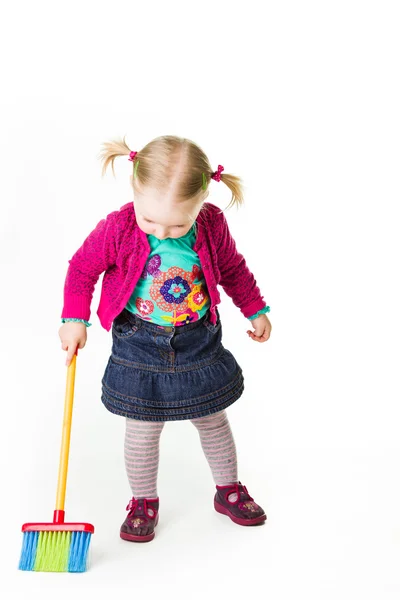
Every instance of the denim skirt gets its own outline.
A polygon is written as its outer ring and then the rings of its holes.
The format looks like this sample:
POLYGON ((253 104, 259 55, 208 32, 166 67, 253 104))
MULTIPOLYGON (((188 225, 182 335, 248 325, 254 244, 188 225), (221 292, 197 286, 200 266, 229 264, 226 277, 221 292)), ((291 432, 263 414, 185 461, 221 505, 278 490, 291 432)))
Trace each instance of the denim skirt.
POLYGON ((108 410, 115 414, 145 421, 165 421, 190 420, 213 414, 227 408, 243 394, 244 382, 241 368, 230 351, 222 346, 222 330, 220 316, 216 309, 217 321, 213 325, 209 320, 209 311, 197 321, 179 326, 161 326, 144 320, 125 309, 114 320, 112 328, 112 352, 107 364, 102 382, 102 401, 108 410))

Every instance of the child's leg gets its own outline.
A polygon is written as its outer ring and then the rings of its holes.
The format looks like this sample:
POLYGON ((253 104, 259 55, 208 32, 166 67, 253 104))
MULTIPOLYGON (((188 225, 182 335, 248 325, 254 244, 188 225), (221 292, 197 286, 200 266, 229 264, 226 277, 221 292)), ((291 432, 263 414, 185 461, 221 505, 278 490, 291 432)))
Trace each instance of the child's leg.
POLYGON ((217 488, 217 492, 214 498, 214 505, 217 512, 225 515, 239 525, 256 525, 266 520, 265 512, 253 499, 249 494, 246 487, 238 481, 236 447, 225 411, 221 411, 213 415, 192 420, 199 433, 202 446, 210 467, 217 488))
POLYGON ((221 411, 212 415, 205 417, 192 420, 199 433, 202 447, 210 467, 216 485, 222 486, 238 482, 237 461, 236 449, 234 440, 228 419, 225 411, 221 411))
POLYGON ((133 496, 137 499, 142 498, 157 498, 157 482, 159 459, 159 448, 160 438, 165 422, 153 422, 143 421, 127 418, 126 423, 125 444, 124 448, 125 464, 128 477, 133 496))

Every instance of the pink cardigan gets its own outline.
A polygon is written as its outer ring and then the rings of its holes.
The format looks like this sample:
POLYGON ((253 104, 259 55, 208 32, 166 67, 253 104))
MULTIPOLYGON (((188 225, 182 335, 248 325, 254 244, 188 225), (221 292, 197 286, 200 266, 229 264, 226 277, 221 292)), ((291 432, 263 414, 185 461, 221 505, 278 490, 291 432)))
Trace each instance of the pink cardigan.
MULTIPOLYGON (((128 203, 101 220, 70 260, 64 287, 64 305, 61 318, 78 318, 88 321, 90 317, 93 292, 100 275, 104 272, 99 306, 97 312, 102 326, 109 331, 115 318, 125 307, 145 266, 150 250, 146 234, 137 225, 133 203, 128 203)), ((243 255, 238 252, 235 242, 230 233, 225 216, 215 204, 205 202, 197 218, 197 238, 193 248, 198 254, 210 297, 210 321, 215 325, 216 319, 215 307, 220 303, 220 295, 216 285, 221 285, 225 291, 247 319, 266 306, 255 279, 247 266, 243 255)))

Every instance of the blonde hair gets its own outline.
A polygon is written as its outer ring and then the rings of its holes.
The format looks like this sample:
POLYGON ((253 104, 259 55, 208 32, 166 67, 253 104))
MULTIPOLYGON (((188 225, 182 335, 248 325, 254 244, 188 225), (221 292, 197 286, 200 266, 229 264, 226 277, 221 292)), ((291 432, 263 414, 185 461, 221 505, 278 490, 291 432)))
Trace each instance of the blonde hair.
MULTIPOLYGON (((152 187, 160 190, 167 189, 174 179, 177 179, 176 186, 177 201, 183 201, 198 197, 205 191, 202 186, 205 179, 207 189, 214 172, 206 155, 200 147, 189 139, 173 136, 161 136, 152 140, 141 150, 137 152, 132 165, 134 172, 133 185, 141 188, 152 187), (139 161, 139 165, 135 164, 139 161)), ((129 156, 131 151, 125 141, 125 137, 122 139, 104 143, 100 158, 102 162, 102 175, 104 176, 110 163, 114 174, 114 160, 119 156, 129 156)), ((221 179, 233 194, 227 209, 235 205, 238 207, 244 203, 242 182, 240 178, 234 175, 221 173, 221 179)))

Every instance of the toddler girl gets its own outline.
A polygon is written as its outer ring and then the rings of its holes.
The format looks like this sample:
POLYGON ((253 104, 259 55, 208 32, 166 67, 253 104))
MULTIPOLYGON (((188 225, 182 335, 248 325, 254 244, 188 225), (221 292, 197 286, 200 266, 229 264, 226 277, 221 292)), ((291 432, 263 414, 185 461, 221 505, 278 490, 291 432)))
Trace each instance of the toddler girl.
POLYGON ((242 370, 230 351, 222 345, 222 329, 218 307, 220 296, 216 285, 221 285, 245 317, 251 320, 254 331, 247 332, 253 341, 264 342, 270 337, 271 325, 265 313, 269 312, 254 278, 230 233, 224 214, 216 205, 205 201, 211 179, 224 182, 232 193, 231 205, 244 203, 239 177, 222 173, 224 169, 220 164, 214 173, 207 157, 198 145, 187 139, 174 136, 164 136, 154 139, 138 152, 131 151, 124 140, 104 144, 102 155, 103 174, 117 156, 127 156, 132 163, 133 200, 101 220, 70 260, 65 283, 60 337, 69 365, 76 350, 85 346, 93 291, 100 274, 104 272, 100 301, 97 313, 102 326, 108 331, 112 328, 112 350, 102 381, 102 401, 108 410, 126 418, 125 465, 133 496, 127 507, 128 513, 119 533, 124 540, 142 542, 153 540, 160 505, 157 490, 160 436, 166 421, 190 420, 198 430, 202 446, 216 485, 214 504, 216 510, 239 525, 255 525, 266 520, 265 512, 253 499, 238 479, 236 448, 225 409, 242 396, 244 385, 242 370))

